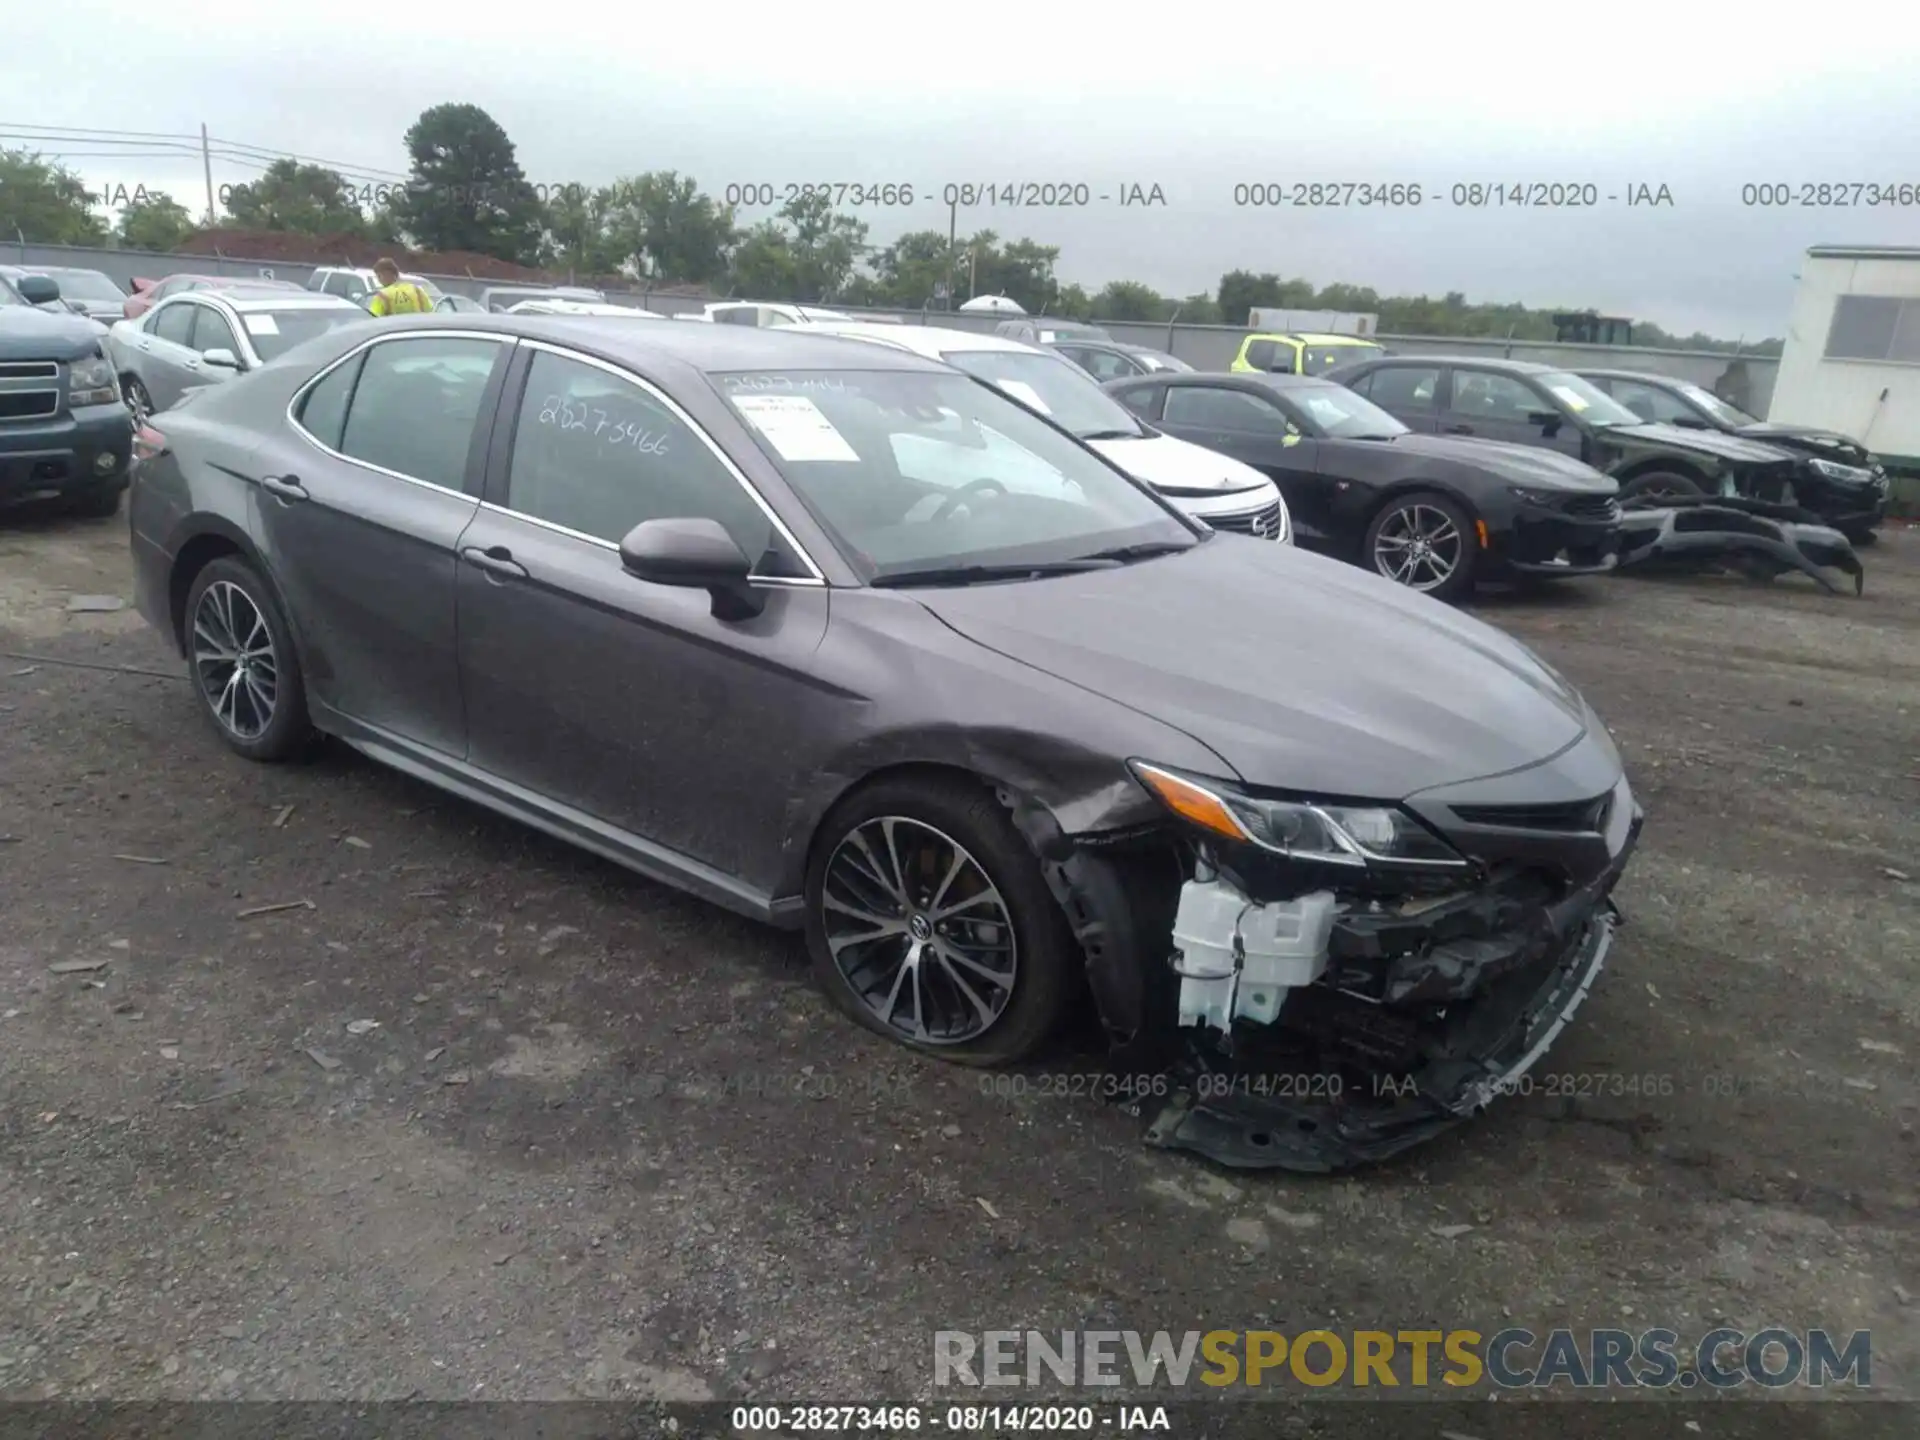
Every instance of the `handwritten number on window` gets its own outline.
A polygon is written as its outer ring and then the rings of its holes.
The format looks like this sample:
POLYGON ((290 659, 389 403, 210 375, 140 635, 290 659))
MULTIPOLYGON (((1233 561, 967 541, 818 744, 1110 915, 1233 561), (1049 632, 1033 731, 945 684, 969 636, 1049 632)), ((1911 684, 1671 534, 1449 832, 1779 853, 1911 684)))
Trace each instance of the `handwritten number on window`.
POLYGON ((652 430, 638 421, 613 419, 606 410, 576 403, 558 394, 545 397, 538 413, 538 423, 567 432, 588 431, 603 444, 609 446, 629 446, 641 454, 663 456, 669 453, 668 432, 652 430))

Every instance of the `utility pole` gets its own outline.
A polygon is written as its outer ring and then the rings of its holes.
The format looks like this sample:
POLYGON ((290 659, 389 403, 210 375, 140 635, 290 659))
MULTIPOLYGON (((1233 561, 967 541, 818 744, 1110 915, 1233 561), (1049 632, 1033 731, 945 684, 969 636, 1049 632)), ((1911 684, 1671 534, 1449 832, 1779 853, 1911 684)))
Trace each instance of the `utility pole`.
POLYGON ((955 253, 957 242, 957 197, 950 205, 949 249, 947 258, 946 287, 947 310, 954 310, 953 291, 955 253))
POLYGON ((211 175, 211 165, 208 133, 206 125, 202 121, 201 128, 201 137, 207 208, 207 228, 214 228, 217 223, 213 183, 211 175))

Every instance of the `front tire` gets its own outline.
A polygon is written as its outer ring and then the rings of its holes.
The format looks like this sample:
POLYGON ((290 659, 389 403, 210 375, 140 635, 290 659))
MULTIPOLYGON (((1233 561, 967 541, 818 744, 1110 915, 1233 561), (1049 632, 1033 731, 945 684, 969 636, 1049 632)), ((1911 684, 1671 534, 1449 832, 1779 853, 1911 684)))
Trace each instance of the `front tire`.
POLYGON ((1673 498, 1693 498, 1705 495, 1705 490, 1691 478, 1678 472, 1654 471, 1635 476, 1620 487, 1620 497, 1623 503, 1631 502, 1646 505, 1657 505, 1661 500, 1673 498))
POLYGON ((1477 528, 1461 504, 1438 492, 1416 492, 1392 497, 1374 518, 1365 537, 1364 552, 1366 564, 1388 580, 1449 603, 1471 595, 1480 561, 1477 528))
POLYGON ((313 736, 307 709, 303 677, 289 627, 270 587, 250 564, 229 555, 210 562, 196 575, 188 594, 185 611, 185 646, 192 680, 204 712, 228 747, 249 759, 265 762, 285 760, 305 751, 313 736))
POLYGON ((877 782, 841 802, 822 825, 806 879, 806 938, 815 975, 838 1007, 867 1029, 933 1057, 980 1068, 1011 1064, 1043 1046, 1060 1021, 1081 962, 1079 949, 1032 853, 991 791, 958 779, 904 777, 877 782))
POLYGON ((133 416, 136 427, 146 424, 155 412, 150 394, 138 377, 128 376, 123 379, 123 398, 133 416))

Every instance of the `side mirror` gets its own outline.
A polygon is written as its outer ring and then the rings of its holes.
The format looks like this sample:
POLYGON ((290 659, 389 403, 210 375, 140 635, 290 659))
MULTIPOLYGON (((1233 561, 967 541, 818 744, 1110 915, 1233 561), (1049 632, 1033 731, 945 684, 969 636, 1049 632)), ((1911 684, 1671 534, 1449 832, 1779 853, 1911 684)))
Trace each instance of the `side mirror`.
POLYGON ((1282 359, 1274 361, 1267 368, 1268 373, 1285 374, 1293 374, 1293 367, 1290 361, 1282 359))
POLYGON ((15 282, 15 287, 22 299, 31 305, 38 306, 59 302, 60 292, 57 282, 45 275, 26 275, 15 282))
POLYGON ((212 368, 238 370, 240 366, 239 358, 232 350, 224 347, 216 347, 203 352, 200 357, 204 365, 212 368))
POLYGON ((1676 417, 1671 423, 1681 428, 1697 430, 1705 430, 1710 428, 1705 421, 1697 416, 1689 414, 1676 417))
POLYGON ((1550 435, 1557 431, 1564 418, 1556 411, 1542 410, 1528 413, 1527 420, 1541 429, 1544 434, 1550 435))
POLYGON ((683 517, 645 521, 633 528, 623 539, 619 550, 624 568, 638 578, 655 584, 709 590, 714 617, 728 621, 744 620, 762 612, 766 598, 747 584, 752 564, 731 535, 718 522, 705 518, 683 517))

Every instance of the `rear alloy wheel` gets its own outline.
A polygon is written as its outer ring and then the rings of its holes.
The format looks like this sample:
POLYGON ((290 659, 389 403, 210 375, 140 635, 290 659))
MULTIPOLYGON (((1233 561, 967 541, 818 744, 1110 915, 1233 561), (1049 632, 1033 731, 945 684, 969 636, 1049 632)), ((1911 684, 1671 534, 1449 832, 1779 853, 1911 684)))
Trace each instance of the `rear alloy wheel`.
POLYGON ((1699 497, 1706 493, 1701 486, 1688 476, 1674 472, 1655 471, 1636 476, 1621 486, 1620 494, 1622 501, 1655 506, 1666 500, 1699 497))
POLYGON ((1422 492, 1393 498, 1372 521, 1365 540, 1367 561, 1381 576, 1416 591, 1449 601, 1471 593, 1479 556, 1477 531, 1460 504, 1438 493, 1422 492))
POLYGON ((123 397, 133 417, 136 428, 147 424, 154 412, 152 399, 143 383, 136 377, 128 376, 123 379, 123 397))
POLYGON ((195 688, 205 711, 229 747, 248 758, 263 761, 283 760, 301 751, 311 738, 302 674, 287 625, 266 583, 250 565, 228 556, 211 562, 196 576, 188 596, 185 615, 186 649, 195 688))
POLYGON ((1059 1019, 1078 961, 1078 949, 1034 857, 991 792, 960 780, 881 781, 842 804, 824 825, 807 880, 807 939, 816 974, 839 1006, 862 1025, 900 1043, 959 1063, 983 1066, 1011 1063, 1030 1054, 1047 1039, 1059 1019))

